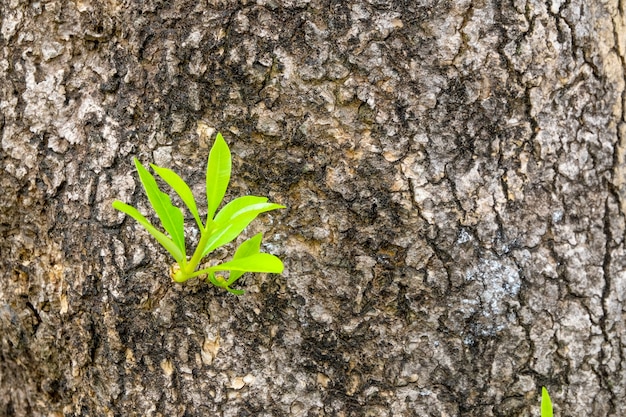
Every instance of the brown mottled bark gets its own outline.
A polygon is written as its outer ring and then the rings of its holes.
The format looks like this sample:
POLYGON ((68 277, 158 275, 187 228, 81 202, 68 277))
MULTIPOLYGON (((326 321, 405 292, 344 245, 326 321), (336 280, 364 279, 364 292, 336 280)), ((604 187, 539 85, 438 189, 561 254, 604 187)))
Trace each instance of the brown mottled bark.
POLYGON ((396 1, 369 0, 49 1, 0 1, 0 236, 0 416, 537 416, 541 385, 548 387, 558 415, 626 416, 624 302, 626 298, 625 218, 626 192, 624 101, 625 13, 623 2, 574 0, 396 1), (168 278, 169 257, 137 224, 111 208, 114 198, 149 208, 132 166, 132 156, 177 170, 201 194, 209 144, 196 134, 198 120, 224 133, 234 155, 231 197, 249 193, 269 196, 289 209, 263 216, 248 232, 266 231, 265 250, 283 257, 287 269, 282 276, 248 275, 239 286, 248 292, 240 298, 203 284, 175 285, 168 278))

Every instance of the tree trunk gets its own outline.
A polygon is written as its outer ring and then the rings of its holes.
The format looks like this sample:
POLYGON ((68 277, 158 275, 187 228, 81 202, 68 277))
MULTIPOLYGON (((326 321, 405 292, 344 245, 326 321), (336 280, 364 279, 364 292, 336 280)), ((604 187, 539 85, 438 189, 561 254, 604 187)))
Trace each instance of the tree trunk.
POLYGON ((0 2, 0 188, 0 416, 539 416, 540 387, 548 387, 558 416, 626 416, 626 356, 625 301, 626 125, 624 120, 625 4, 616 0, 495 0, 475 1, 343 0, 7 1, 0 2), (248 274, 237 286, 247 291, 240 298, 204 283, 176 284, 169 279, 170 257, 137 223, 110 207, 116 198, 150 212, 131 158, 175 169, 202 196, 207 152, 216 131, 222 131, 233 152, 233 175, 227 200, 246 194, 268 196, 288 209, 262 215, 245 234, 265 231, 264 250, 282 257, 287 268, 282 275, 248 274))

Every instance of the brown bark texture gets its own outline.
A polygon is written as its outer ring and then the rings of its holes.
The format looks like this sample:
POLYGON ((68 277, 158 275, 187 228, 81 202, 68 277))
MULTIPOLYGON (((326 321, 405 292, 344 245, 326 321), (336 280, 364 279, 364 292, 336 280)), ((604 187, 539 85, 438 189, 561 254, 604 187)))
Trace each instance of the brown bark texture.
MULTIPOLYGON (((43 1, 3 0, 0 5, 0 416, 538 416, 541 385, 550 391, 557 416, 626 416, 625 248, 626 170, 624 107, 626 41, 624 1, 612 0, 191 0, 101 0, 43 1), (233 152, 233 177, 226 201, 243 194, 264 195, 288 208, 262 215, 245 233, 265 232, 263 250, 280 256, 287 266, 283 275, 248 274, 237 286, 248 292, 240 298, 204 283, 174 284, 167 275, 172 259, 136 222, 110 207, 116 198, 150 212, 131 157, 174 169, 202 196, 208 148, 216 131, 222 131, 233 152)), ((199 239, 188 214, 190 243, 199 239)), ((230 256, 226 250, 215 253, 218 260, 230 256)))

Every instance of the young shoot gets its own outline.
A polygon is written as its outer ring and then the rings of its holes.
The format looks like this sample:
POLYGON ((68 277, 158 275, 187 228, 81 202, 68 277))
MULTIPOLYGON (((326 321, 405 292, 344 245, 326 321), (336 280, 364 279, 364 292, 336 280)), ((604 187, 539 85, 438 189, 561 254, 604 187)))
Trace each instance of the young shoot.
POLYGON ((282 273, 284 266, 279 258, 270 254, 260 252, 262 233, 258 234, 240 244, 230 261, 205 268, 198 269, 205 257, 216 249, 235 240, 259 214, 285 207, 269 202, 266 197, 244 196, 232 200, 218 211, 226 192, 231 173, 231 152, 222 136, 219 132, 209 154, 206 176, 207 215, 203 222, 198 210, 195 199, 188 185, 172 170, 151 164, 153 171, 174 190, 194 218, 200 233, 200 239, 191 256, 187 256, 184 231, 184 218, 181 209, 173 205, 169 196, 160 190, 153 175, 134 157, 134 161, 141 182, 151 204, 167 234, 154 227, 136 208, 117 200, 113 204, 114 208, 132 217, 150 233, 172 256, 176 262, 170 269, 170 276, 176 282, 181 283, 195 277, 206 276, 206 281, 239 296, 244 292, 230 287, 246 272, 273 273, 282 273), (229 273, 227 278, 217 273, 225 271, 229 273))
POLYGON ((541 411, 541 417, 553 417, 553 409, 550 397, 546 388, 542 387, 541 411))

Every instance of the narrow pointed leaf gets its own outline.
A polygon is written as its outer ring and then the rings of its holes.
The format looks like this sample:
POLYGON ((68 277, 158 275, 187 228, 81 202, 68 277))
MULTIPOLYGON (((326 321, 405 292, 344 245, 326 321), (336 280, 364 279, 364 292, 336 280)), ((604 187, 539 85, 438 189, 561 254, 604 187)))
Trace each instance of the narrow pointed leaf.
POLYGON ((262 239, 262 233, 259 233, 254 236, 248 239, 242 243, 240 245, 233 256, 233 260, 238 259, 245 258, 251 256, 260 252, 260 246, 262 239))
POLYGON ((157 166, 158 165, 151 164, 151 166, 156 173, 176 192, 194 217, 199 228, 201 231, 204 227, 200 218, 194 196, 191 190, 184 180, 177 174, 173 171, 169 169, 157 166))
POLYGON ((114 208, 132 217, 146 229, 175 259, 179 264, 183 264, 185 259, 185 255, 171 239, 157 229, 135 208, 118 200, 117 200, 112 203, 114 208))
POLYGON ((176 245, 184 254, 185 252, 184 225, 184 218, 180 209, 172 205, 170 198, 168 195, 160 191, 154 178, 135 157, 134 161, 138 171, 140 178, 150 202, 161 222, 164 228, 169 234, 176 245))
POLYGON ((210 152, 207 169, 206 182, 207 205, 208 209, 207 214, 207 223, 212 219, 224 197, 230 179, 231 171, 231 154, 229 149, 221 134, 218 132, 213 146, 210 152))
POLYGON ((244 197, 239 197, 231 201, 220 210, 215 217, 215 222, 219 224, 225 224, 245 211, 254 209, 259 204, 267 203, 268 198, 255 196, 242 196, 244 197))
POLYGON ((203 257, 215 249, 230 242, 234 239, 261 213, 285 207, 280 205, 271 203, 258 203, 243 208, 233 213, 233 217, 226 219, 221 219, 218 223, 218 229, 214 231, 212 235, 209 239, 203 253, 203 257))
MULTIPOLYGON (((260 253, 260 246, 262 238, 262 233, 258 233, 258 234, 247 240, 242 243, 238 248, 233 256, 233 260, 244 258, 260 253)), ((242 276, 244 272, 242 271, 231 271, 227 284, 229 286, 242 276)))
POLYGON ((210 268, 208 269, 215 271, 239 271, 248 272, 271 273, 282 273, 284 266, 281 260, 276 256, 266 253, 257 253, 257 254, 223 263, 210 268))
POLYGON ((546 388, 542 387, 541 411, 541 417, 553 417, 553 409, 550 397, 546 388))

